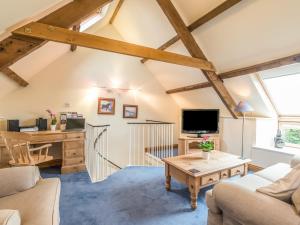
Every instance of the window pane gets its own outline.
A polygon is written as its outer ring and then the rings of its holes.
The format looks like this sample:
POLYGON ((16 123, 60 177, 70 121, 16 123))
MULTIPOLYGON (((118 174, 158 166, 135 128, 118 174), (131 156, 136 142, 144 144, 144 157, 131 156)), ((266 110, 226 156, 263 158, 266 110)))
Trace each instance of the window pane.
POLYGON ((300 74, 295 74, 293 75, 289 75, 271 78, 264 79, 265 86, 268 91, 273 102, 280 115, 287 116, 299 116, 300 114, 300 106, 299 102, 300 94, 300 74))
POLYGON ((292 125, 284 125, 282 128, 283 134, 283 138, 284 140, 287 144, 298 145, 300 146, 300 126, 292 125))

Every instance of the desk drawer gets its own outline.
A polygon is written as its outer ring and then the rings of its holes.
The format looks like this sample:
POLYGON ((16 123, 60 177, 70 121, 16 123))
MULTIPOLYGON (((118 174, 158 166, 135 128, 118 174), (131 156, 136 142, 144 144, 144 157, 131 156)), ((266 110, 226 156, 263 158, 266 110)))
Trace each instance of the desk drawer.
POLYGON ((64 165, 73 165, 84 164, 84 158, 82 157, 74 157, 76 158, 72 158, 64 159, 64 165))
POLYGON ((84 139, 84 133, 78 133, 80 132, 76 133, 66 133, 66 138, 69 139, 84 139))
POLYGON ((83 149, 73 149, 69 150, 65 150, 64 152, 65 156, 66 159, 79 157, 83 157, 84 151, 83 153, 83 149))
POLYGON ((244 173, 244 165, 237 167, 231 169, 230 172, 230 176, 241 175, 244 173))
POLYGON ((31 142, 36 143, 44 143, 59 142, 63 141, 65 139, 65 135, 63 134, 52 134, 48 133, 50 134, 45 134, 33 135, 31 141, 31 142))
POLYGON ((219 173, 215 173, 213 174, 212 174, 202 177, 201 181, 201 185, 205 185, 214 183, 219 181, 220 179, 220 175, 219 173))
POLYGON ((230 172, 229 174, 229 170, 225 170, 221 171, 221 179, 224 179, 229 178, 230 172))
POLYGON ((83 149, 84 147, 84 142, 83 140, 81 141, 68 141, 64 142, 64 150, 79 149, 83 149))

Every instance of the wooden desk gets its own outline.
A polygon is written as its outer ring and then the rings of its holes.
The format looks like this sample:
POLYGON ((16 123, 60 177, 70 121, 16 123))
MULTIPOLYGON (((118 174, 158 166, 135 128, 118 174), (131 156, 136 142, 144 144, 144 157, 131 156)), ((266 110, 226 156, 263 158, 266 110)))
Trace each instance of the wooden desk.
POLYGON ((211 155, 210 160, 206 160, 202 157, 202 153, 196 153, 192 154, 173 157, 162 159, 165 163, 165 171, 166 181, 165 186, 167 191, 169 191, 171 187, 171 177, 188 186, 190 193, 191 202, 191 206, 193 209, 197 208, 197 202, 198 194, 201 188, 214 184, 215 184, 221 180, 227 178, 237 175, 246 175, 248 171, 248 164, 251 160, 247 159, 243 160, 237 156, 219 151, 212 151, 211 155))
MULTIPOLYGON (((57 147, 58 145, 62 153, 60 158, 61 164, 61 172, 64 173, 78 172, 86 169, 85 164, 84 148, 85 132, 83 131, 39 131, 37 132, 27 132, 32 135, 30 143, 34 145, 45 144, 50 143, 57 147)), ((1 161, 2 165, 8 162, 4 161, 10 159, 4 159, 7 157, 7 153, 4 153, 5 150, 3 148, 4 144, 1 140, 0 147, 2 146, 1 161)))
MULTIPOLYGON (((198 142, 199 143, 203 141, 204 140, 201 136, 200 138, 194 137, 180 137, 178 140, 178 155, 183 155, 193 153, 195 152, 190 151, 190 149, 189 145, 194 142, 198 142)), ((220 150, 220 139, 219 135, 214 135, 210 136, 209 137, 208 141, 213 141, 214 143, 214 150, 220 150)), ((197 151, 199 151, 198 149, 197 151)))

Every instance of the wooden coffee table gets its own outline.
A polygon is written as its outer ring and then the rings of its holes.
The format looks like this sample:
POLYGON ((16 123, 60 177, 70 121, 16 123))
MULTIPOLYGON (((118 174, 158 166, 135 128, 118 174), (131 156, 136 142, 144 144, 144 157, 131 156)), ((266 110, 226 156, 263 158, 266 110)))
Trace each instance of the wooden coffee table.
POLYGON ((165 163, 165 169, 166 181, 165 185, 168 192, 171 187, 171 177, 182 183, 187 185, 190 191, 191 205, 193 209, 197 209, 197 202, 198 194, 201 188, 214 184, 218 182, 223 179, 238 175, 246 175, 248 171, 248 164, 251 160, 247 159, 243 160, 237 156, 223 152, 219 151, 212 151, 209 160, 203 160, 201 152, 186 155, 182 155, 163 159, 165 163))

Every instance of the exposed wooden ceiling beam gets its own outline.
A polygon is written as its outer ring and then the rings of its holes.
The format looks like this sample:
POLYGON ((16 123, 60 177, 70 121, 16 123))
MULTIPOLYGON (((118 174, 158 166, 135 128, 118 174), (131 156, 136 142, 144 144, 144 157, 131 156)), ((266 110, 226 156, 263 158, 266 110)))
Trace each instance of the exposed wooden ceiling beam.
MULTIPOLYGON (((72 29, 73 31, 78 32, 80 31, 80 25, 74 25, 72 29)), ((77 47, 77 45, 71 44, 70 50, 73 52, 76 51, 77 47)))
POLYGON ((20 86, 24 87, 28 86, 29 83, 22 78, 9 68, 7 67, 8 68, 4 68, 0 71, 10 79, 14 81, 20 85, 20 86))
POLYGON ((110 24, 114 24, 113 23, 116 17, 124 2, 124 0, 119 0, 119 1, 113 14, 109 22, 110 24))
POLYGON ((300 54, 296 54, 290 56, 273 60, 254 65, 247 67, 230 71, 218 74, 221 78, 222 79, 230 78, 239 76, 253 73, 271 69, 279 67, 296 63, 300 63, 300 54))
MULTIPOLYGON (((296 63, 300 63, 300 54, 296 54, 290 56, 277 59, 250 66, 230 71, 218 74, 218 76, 222 79, 226 79, 240 76, 258 72, 275 68, 279 67, 296 63)), ((171 94, 176 93, 188 91, 211 87, 210 83, 208 82, 202 82, 204 83, 199 83, 192 85, 190 85, 173 89, 166 91, 167 94, 171 94)))
MULTIPOLYGON (((186 26, 184 22, 174 6, 170 0, 156 0, 162 9, 172 25, 176 32, 187 49, 191 55, 193 57, 206 60, 206 57, 195 40, 191 33, 186 26)), ((224 85, 222 81, 215 72, 211 71, 207 71, 201 70, 219 96, 222 101, 234 118, 238 118, 238 114, 235 110, 236 104, 224 85)))
POLYGON ((204 83, 200 83, 196 84, 183 87, 172 89, 169 90, 165 92, 168 94, 172 94, 181 92, 185 92, 197 89, 209 87, 213 87, 212 86, 209 82, 202 82, 204 83))
POLYGON ((34 22, 25 26, 14 31, 13 34, 18 35, 22 35, 39 39, 69 44, 74 44, 79 46, 111 52, 127 55, 138 57, 146 57, 155 60, 170 63, 202 69, 206 71, 214 71, 213 65, 205 59, 200 59, 169 52, 163 51, 129 43, 125 42, 83 33, 75 32, 71 30, 40 23, 34 22))
MULTIPOLYGON (((221 4, 214 9, 209 12, 203 16, 198 19, 188 26, 188 30, 191 32, 208 22, 216 17, 225 11, 238 3, 242 1, 243 0, 227 0, 221 4)), ((178 35, 177 35, 173 37, 173 38, 166 42, 157 49, 164 50, 166 49, 175 43, 180 39, 178 35)), ((143 63, 145 63, 148 59, 145 58, 140 61, 143 63)))
MULTIPOLYGON (((55 26, 66 28, 70 28, 75 25, 79 24, 100 8, 112 1, 110 0, 73 0, 73 1, 59 9, 53 12, 47 16, 38 21, 44 23, 46 23, 55 26)), ((30 53, 41 46, 46 43, 44 40, 40 40, 31 38, 20 37, 16 37, 13 35, 0 42, 0 70, 4 68, 9 66, 30 53)))

